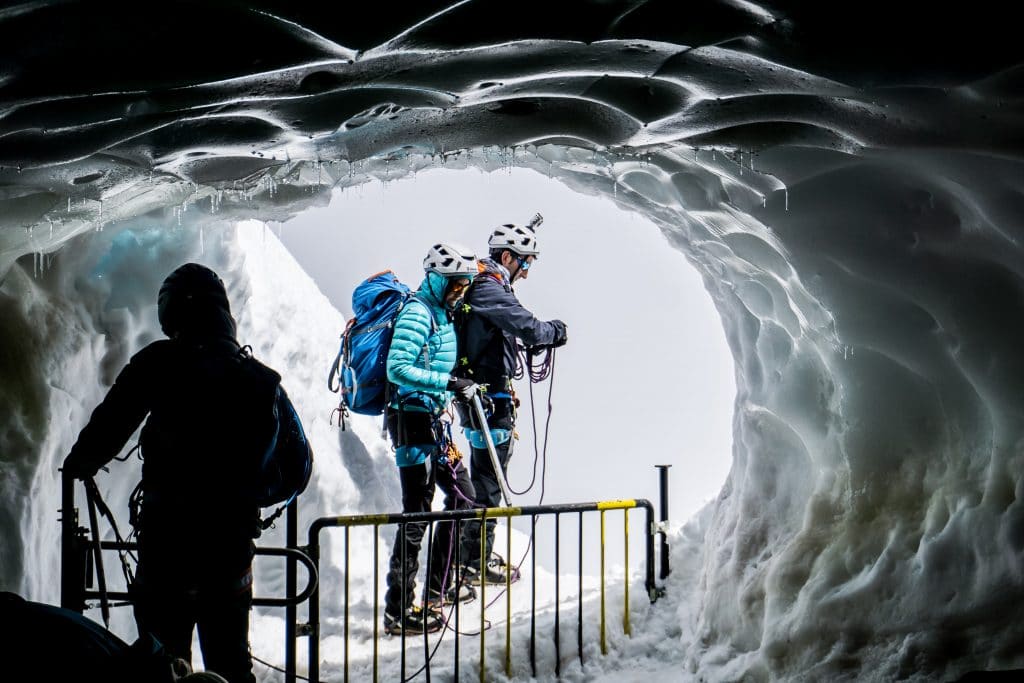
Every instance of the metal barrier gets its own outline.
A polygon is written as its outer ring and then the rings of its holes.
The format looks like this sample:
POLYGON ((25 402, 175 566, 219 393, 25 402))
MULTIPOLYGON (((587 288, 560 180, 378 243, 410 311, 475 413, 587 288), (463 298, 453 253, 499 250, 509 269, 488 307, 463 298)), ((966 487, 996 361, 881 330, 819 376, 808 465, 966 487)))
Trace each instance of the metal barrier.
MULTIPOLYGON (((88 607, 87 600, 99 600, 105 623, 108 619, 109 607, 131 604, 131 595, 125 591, 112 591, 107 589, 103 555, 103 550, 132 551, 138 547, 136 543, 105 541, 99 539, 96 503, 91 496, 87 496, 87 506, 92 536, 89 528, 79 526, 79 515, 75 500, 75 480, 62 474, 61 541, 61 606, 81 613, 88 607), (98 585, 96 589, 91 589, 94 576, 98 585), (125 601, 111 606, 110 600, 125 601)), ((293 501, 286 510, 286 547, 256 547, 256 556, 277 556, 286 558, 286 596, 282 598, 253 596, 253 606, 285 607, 286 611, 285 626, 286 631, 285 664, 289 681, 293 681, 296 668, 296 639, 300 634, 297 629, 296 607, 317 593, 318 574, 315 562, 298 547, 298 524, 297 501, 293 501), (300 563, 307 568, 308 581, 301 593, 297 593, 297 566, 300 563)))
MULTIPOLYGON (((583 663, 583 535, 584 513, 600 512, 601 581, 600 586, 600 645, 602 654, 607 654, 605 572, 605 513, 612 510, 622 510, 624 515, 624 539, 626 574, 628 578, 629 542, 629 509, 642 508, 646 511, 645 538, 645 587, 652 603, 663 593, 655 584, 654 535, 660 531, 654 520, 653 506, 643 499, 572 504, 479 509, 417 513, 326 517, 315 520, 309 528, 307 553, 320 572, 320 534, 326 528, 343 527, 345 534, 345 565, 343 593, 343 625, 344 631, 343 680, 349 681, 349 562, 350 528, 362 526, 373 526, 374 597, 373 602, 373 680, 378 681, 379 597, 379 527, 386 524, 430 523, 431 528, 424 534, 427 541, 426 558, 431 558, 432 527, 435 522, 452 522, 455 526, 455 537, 459 539, 463 521, 479 520, 482 526, 488 518, 506 518, 510 532, 512 517, 531 517, 531 538, 539 516, 555 516, 555 616, 554 637, 556 677, 561 675, 560 610, 560 520, 562 515, 576 513, 579 523, 579 554, 577 632, 578 659, 583 663)), ((309 599, 309 623, 301 629, 309 635, 309 681, 320 681, 320 594, 318 585, 309 599)), ((531 544, 533 565, 531 593, 530 658, 532 674, 536 676, 536 544, 531 544)), ((505 598, 509 625, 505 630, 505 675, 511 676, 511 574, 506 571, 505 598)), ((481 607, 479 672, 481 681, 486 681, 486 611, 481 607)), ((459 606, 454 604, 454 679, 459 681, 459 606)), ((629 619, 629 580, 625 584, 623 619, 623 632, 631 636, 629 619)), ((403 632, 401 651, 401 678, 406 679, 406 637, 403 632)), ((481 606, 486 605, 486 583, 481 582, 479 600, 481 606)), ((481 533, 481 568, 487 566, 484 554, 484 533, 481 533)), ((511 532, 507 534, 506 556, 511 563, 511 532)), ((430 657, 425 658, 426 681, 430 681, 430 657)), ((455 565, 461 564, 460 549, 456 543, 455 565)), ((428 634, 423 633, 424 646, 429 647, 428 634)), ((294 681, 293 671, 286 680, 294 681)))
MULTIPOLYGON (((505 518, 510 532, 512 517, 531 517, 531 613, 529 653, 532 673, 536 677, 536 545, 533 541, 539 516, 553 516, 555 541, 554 592, 554 620, 555 676, 561 676, 561 516, 574 514, 578 516, 577 650, 581 666, 584 660, 583 635, 583 534, 585 513, 600 512, 600 644, 602 655, 608 652, 606 636, 605 513, 622 509, 626 574, 629 566, 629 509, 643 508, 646 513, 644 540, 645 564, 645 589, 652 604, 664 593, 655 583, 655 534, 662 535, 661 578, 668 574, 665 522, 667 515, 667 473, 662 469, 662 523, 655 523, 653 505, 642 499, 570 504, 396 514, 338 516, 317 519, 309 526, 307 547, 298 546, 297 505, 294 501, 286 511, 286 548, 257 547, 256 555, 283 557, 287 560, 285 598, 253 597, 254 606, 285 607, 285 682, 295 683, 297 676, 297 642, 299 637, 309 636, 308 681, 320 681, 320 533, 328 528, 345 528, 344 614, 345 647, 343 669, 344 680, 349 681, 349 542, 352 527, 373 526, 374 593, 373 618, 373 681, 378 680, 379 600, 379 527, 386 524, 429 523, 452 522, 458 539, 462 524, 467 521, 505 518), (297 564, 302 564, 308 570, 308 583, 302 591, 297 593, 297 564), (298 624, 297 606, 308 600, 309 623, 298 624)), ((132 603, 128 592, 107 590, 102 551, 133 551, 138 544, 99 540, 95 500, 86 496, 91 530, 79 525, 79 513, 75 500, 75 480, 62 477, 61 606, 80 612, 88 607, 87 600, 99 600, 105 621, 110 607, 132 603), (111 604, 112 599, 126 602, 111 604), (99 585, 93 589, 93 577, 99 585)), ((511 578, 507 576, 504 590, 509 625, 505 630, 505 674, 511 676, 511 578)), ((479 680, 486 681, 486 616, 481 608, 479 680)), ((459 604, 454 605, 454 646, 455 680, 459 673, 459 604)), ((629 616, 629 580, 624 585, 623 633, 631 635, 629 616)), ((405 675, 405 637, 401 635, 402 679, 405 675)), ((506 534, 506 555, 511 563, 511 533, 506 534)), ((485 606, 487 586, 482 584, 478 600, 485 606)), ((485 534, 481 533, 481 567, 486 566, 483 541, 485 534)), ((456 543, 454 563, 461 564, 461 550, 456 543)), ((426 552, 429 564, 432 534, 428 532, 426 552)), ((426 681, 430 680, 430 660, 425 661, 426 681)), ((428 634, 423 635, 424 645, 428 644, 428 634)))

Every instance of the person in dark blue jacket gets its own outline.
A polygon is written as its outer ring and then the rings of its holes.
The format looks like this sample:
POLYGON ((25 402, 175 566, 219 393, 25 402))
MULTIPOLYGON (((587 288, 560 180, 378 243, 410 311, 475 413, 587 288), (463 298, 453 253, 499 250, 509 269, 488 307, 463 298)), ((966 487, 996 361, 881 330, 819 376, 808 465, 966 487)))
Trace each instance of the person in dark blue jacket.
MULTIPOLYGON (((541 321, 520 303, 513 289, 515 283, 528 277, 530 269, 539 255, 534 227, 540 220, 540 215, 528 226, 502 225, 493 231, 488 241, 489 257, 480 261, 477 276, 465 295, 458 334, 459 358, 455 375, 471 379, 484 388, 486 403, 491 407, 487 422, 502 472, 495 472, 479 426, 466 419, 473 426, 466 431, 471 447, 471 477, 478 507, 494 507, 500 504, 501 491, 498 476, 504 477, 512 451, 516 415, 512 379, 518 375, 519 347, 559 347, 567 342, 566 324, 559 320, 541 321)), ((480 566, 481 523, 477 519, 466 523, 463 537, 461 582, 477 585, 481 582, 504 584, 508 566, 480 566)), ((491 557, 496 519, 486 519, 484 557, 491 557)), ((468 410, 460 408, 460 414, 468 414, 468 410)))
MULTIPOLYGON (((445 509, 471 508, 475 495, 465 467, 450 446, 450 439, 440 417, 448 408, 453 391, 467 398, 479 389, 473 381, 450 376, 456 360, 456 339, 450 315, 477 272, 476 255, 457 245, 435 244, 424 259, 425 277, 416 293, 405 303, 397 317, 386 363, 388 381, 395 385, 387 412, 387 427, 394 446, 402 491, 403 512, 430 512, 436 485, 445 492, 445 509)), ((384 628, 390 634, 434 632, 443 626, 438 609, 444 601, 472 599, 476 594, 467 586, 454 586, 454 549, 458 540, 451 522, 435 525, 427 584, 426 610, 414 605, 418 557, 427 523, 407 523, 396 535, 386 581, 384 628)))
POLYGON ((252 589, 252 568, 260 512, 247 476, 256 472, 255 464, 266 442, 256 443, 257 398, 274 389, 244 383, 236 370, 240 349, 224 283, 211 269, 193 262, 179 267, 164 280, 159 292, 158 319, 168 338, 153 342, 133 356, 84 427, 62 467, 66 475, 86 480, 117 455, 144 419, 140 440, 143 496, 139 521, 139 563, 134 583, 130 586, 139 632, 153 634, 171 654, 190 663, 193 628, 197 628, 205 666, 235 683, 255 683, 248 642, 252 589))

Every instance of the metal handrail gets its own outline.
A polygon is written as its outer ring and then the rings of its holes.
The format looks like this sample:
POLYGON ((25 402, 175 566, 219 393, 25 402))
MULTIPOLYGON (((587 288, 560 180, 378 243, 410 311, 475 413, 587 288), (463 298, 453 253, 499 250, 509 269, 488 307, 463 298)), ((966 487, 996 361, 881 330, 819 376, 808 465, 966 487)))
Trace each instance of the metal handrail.
MULTIPOLYGON (((580 565, 582 569, 582 533, 584 512, 601 512, 601 647, 603 655, 608 653, 605 635, 604 564, 604 514, 610 510, 623 510, 626 516, 625 539, 628 547, 628 509, 642 508, 646 511, 645 542, 645 587, 651 602, 655 602, 662 592, 655 584, 654 539, 656 531, 653 506, 645 499, 623 500, 584 503, 386 514, 366 514, 317 518, 309 527, 307 551, 319 570, 320 556, 320 533, 328 528, 343 527, 346 533, 346 563, 348 559, 349 528, 353 527, 392 524, 454 522, 457 528, 465 521, 505 517, 511 526, 511 517, 530 516, 534 527, 538 516, 553 515, 556 520, 556 548, 559 542, 559 519, 562 514, 575 513, 579 515, 580 534, 580 565)), ((319 586, 309 602, 309 621, 304 630, 309 634, 309 680, 318 682, 320 664, 319 649, 320 625, 319 586)), ((558 623, 558 605, 560 573, 556 553, 555 590, 555 620, 556 675, 560 674, 558 623)), ((347 640, 348 618, 348 570, 346 566, 345 577, 345 612, 346 644, 343 679, 348 680, 348 649, 347 640)), ((578 639, 579 658, 583 661, 582 632, 582 570, 580 576, 578 639)), ((374 614, 378 614, 377 538, 374 532, 374 614)), ((480 678, 485 681, 484 633, 487 629, 481 628, 480 678)), ((511 673, 510 646, 510 628, 506 633, 505 667, 507 676, 511 673)), ((373 679, 377 680, 378 671, 376 641, 379 634, 374 616, 374 648, 373 679)), ((531 665, 536 669, 534 651, 535 615, 531 617, 531 665)), ((627 605, 623 619, 624 633, 630 634, 627 586, 625 597, 627 605)), ((506 576, 506 608, 510 611, 510 577, 506 576)), ((480 602, 486 604, 486 583, 480 586, 480 602)), ((511 534, 508 534, 506 555, 511 555, 511 534)), ((458 625, 454 647, 458 648, 458 625)), ((402 647, 403 669, 405 648, 402 647)), ((458 608, 454 612, 458 620, 458 608)))
MULTIPOLYGON (((107 591, 102 556, 102 550, 131 551, 137 549, 138 544, 133 542, 105 541, 89 537, 87 529, 79 526, 79 515, 75 500, 75 479, 62 473, 61 542, 61 606, 82 613, 87 607, 87 599, 100 599, 105 618, 112 600, 123 600, 127 604, 132 604, 132 596, 126 591, 107 591), (102 590, 91 590, 85 585, 91 573, 90 558, 102 590)), ((255 555, 284 557, 287 561, 285 598, 253 596, 253 606, 285 607, 286 611, 285 628, 285 665, 288 682, 293 683, 296 667, 297 607, 318 592, 319 574, 316 563, 297 544, 298 513, 296 498, 286 509, 286 547, 255 547, 255 555), (307 570, 307 583, 301 592, 297 592, 297 564, 302 564, 307 570)), ((96 528, 96 515, 94 502, 87 496, 91 525, 96 528)))
MULTIPOLYGON (((583 664, 583 513, 601 512, 601 652, 607 654, 605 635, 605 579, 604 575, 605 513, 610 510, 622 510, 624 514, 625 563, 629 561, 629 509, 642 508, 646 511, 645 540, 645 589, 652 604, 665 592, 655 584, 655 534, 662 534, 662 555, 667 555, 664 519, 667 515, 666 488, 662 483, 662 524, 655 524, 653 506, 645 499, 414 513, 378 514, 325 517, 314 520, 308 530, 308 547, 299 547, 297 503, 293 502, 287 509, 286 548, 256 548, 256 555, 283 557, 287 560, 285 598, 253 597, 254 606, 285 607, 285 682, 294 683, 297 677, 296 645, 299 637, 309 636, 309 681, 319 681, 320 593, 320 533, 328 528, 345 527, 345 614, 346 644, 344 677, 348 681, 348 587, 349 531, 351 527, 392 524, 453 522, 457 537, 462 522, 505 517, 511 532, 511 517, 531 517, 531 539, 536 529, 537 517, 547 515, 555 516, 555 548, 561 547, 561 515, 575 513, 579 518, 579 564, 577 640, 579 659, 583 664), (308 600, 309 624, 297 624, 297 606, 308 600), (307 567, 307 584, 300 593, 297 589, 297 564, 307 567)), ((87 607, 86 600, 99 598, 109 607, 111 599, 132 601, 128 592, 87 590, 85 578, 94 571, 103 576, 102 550, 133 550, 138 544, 90 539, 88 529, 80 526, 73 478, 63 475, 61 518, 62 531, 61 606, 81 612, 87 607)), ((561 553, 556 551, 554 576, 555 586, 554 642, 556 677, 561 675, 559 613, 561 566, 561 553)), ((536 552, 534 548, 533 558, 530 640, 530 663, 536 677, 536 552)), ((623 633, 631 635, 629 616, 629 588, 627 580, 624 596, 623 633)), ((511 629, 510 625, 506 632, 505 663, 506 675, 511 673, 511 629)), ((377 649, 378 626, 375 616, 373 628, 374 648, 373 679, 378 677, 377 649)), ((459 650, 458 629, 459 610, 455 608, 455 674, 457 679, 459 650)), ((481 628, 480 678, 485 681, 484 632, 481 628)), ((511 615, 510 578, 506 577, 506 609, 511 615)), ((373 540, 374 558, 379 554, 379 534, 375 532, 373 540)), ((379 613, 378 590, 374 589, 374 615, 379 613)), ((379 585, 378 562, 374 563, 374 587, 379 585)), ((662 556, 662 579, 668 574, 667 559, 662 556)), ((511 537, 508 533, 506 554, 511 562, 511 537)), ((480 601, 484 604, 486 587, 480 585, 480 601)), ((455 560, 460 563, 460 547, 456 545, 455 560)), ((483 536, 481 532, 481 558, 483 567, 483 536)))

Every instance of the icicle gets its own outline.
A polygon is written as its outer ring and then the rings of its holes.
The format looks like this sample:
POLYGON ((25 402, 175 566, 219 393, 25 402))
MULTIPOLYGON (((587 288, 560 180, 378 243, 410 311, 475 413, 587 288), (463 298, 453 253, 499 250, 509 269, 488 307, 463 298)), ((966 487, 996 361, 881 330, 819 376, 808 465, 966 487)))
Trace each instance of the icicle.
POLYGON ((785 206, 785 211, 789 212, 788 211, 788 188, 784 188, 785 206))
POLYGON ((739 166, 740 176, 743 176, 743 167, 742 152, 741 150, 738 152, 739 156, 739 166))
POLYGON ((70 213, 71 211, 71 199, 70 195, 67 199, 67 212, 70 213))

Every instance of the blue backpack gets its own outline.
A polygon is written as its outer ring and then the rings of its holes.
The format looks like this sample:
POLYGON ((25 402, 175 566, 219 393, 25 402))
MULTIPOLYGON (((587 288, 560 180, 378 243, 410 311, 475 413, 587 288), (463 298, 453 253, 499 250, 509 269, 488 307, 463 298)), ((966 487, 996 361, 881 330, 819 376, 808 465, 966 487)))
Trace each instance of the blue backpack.
POLYGON ((405 303, 414 296, 410 288, 398 280, 392 271, 388 270, 369 277, 355 288, 352 298, 353 317, 349 321, 341 337, 341 347, 328 375, 328 389, 341 393, 341 402, 338 409, 342 417, 341 425, 349 411, 366 415, 379 415, 383 413, 389 397, 386 369, 387 356, 394 330, 394 322, 405 303))

